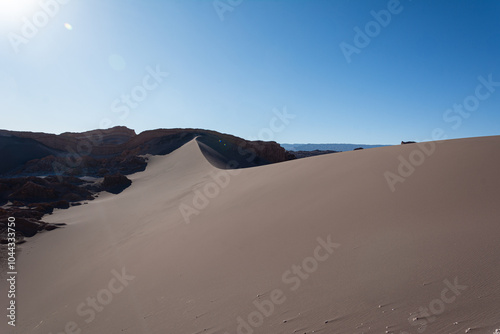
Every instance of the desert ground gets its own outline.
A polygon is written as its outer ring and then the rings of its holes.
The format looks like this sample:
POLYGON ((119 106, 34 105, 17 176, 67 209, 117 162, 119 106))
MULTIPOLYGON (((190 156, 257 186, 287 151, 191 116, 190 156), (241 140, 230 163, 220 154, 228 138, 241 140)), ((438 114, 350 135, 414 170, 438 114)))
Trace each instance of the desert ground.
MULTIPOLYGON (((129 334, 342 333, 486 333, 491 334, 500 328, 500 136, 494 136, 402 145, 331 154, 243 169, 219 169, 210 163, 196 139, 167 155, 150 157, 146 170, 130 175, 133 184, 119 195, 105 193, 87 204, 57 211, 43 219, 51 223, 66 223, 66 227, 40 234, 19 246, 17 298, 18 316, 15 329, 1 321, 1 333, 90 333, 129 334), (415 166, 401 166, 401 160, 417 162, 415 166), (386 175, 397 178, 392 189, 386 175)), ((0 294, 6 294, 6 286, 2 283, 0 294)))

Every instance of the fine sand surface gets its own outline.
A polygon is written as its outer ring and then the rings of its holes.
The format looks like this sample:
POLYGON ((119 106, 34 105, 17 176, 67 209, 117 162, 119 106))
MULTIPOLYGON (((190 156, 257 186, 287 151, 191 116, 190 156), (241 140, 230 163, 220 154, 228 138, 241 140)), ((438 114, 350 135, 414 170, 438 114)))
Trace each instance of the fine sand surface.
MULTIPOLYGON (((402 183, 397 183, 392 193, 384 176, 385 171, 397 172, 400 155, 407 159, 418 146, 413 144, 326 155, 247 169, 222 172, 208 163, 195 139, 167 156, 152 156, 146 170, 131 176, 133 184, 119 195, 103 194, 89 204, 58 211, 44 220, 54 223, 67 223, 67 227, 38 235, 20 247, 22 251, 18 258, 18 317, 15 332, 2 320, 0 333, 194 334, 277 333, 493 333, 500 325, 500 136, 436 142, 433 153, 402 183), (186 224, 178 207, 192 206, 195 195, 199 209, 186 224), (204 204, 196 190, 209 193, 212 197, 204 204), (210 173, 219 173, 221 186, 216 186, 210 173), (87 305, 97 295, 96 312, 87 305)), ((5 280, 0 293, 6 295, 5 280)))

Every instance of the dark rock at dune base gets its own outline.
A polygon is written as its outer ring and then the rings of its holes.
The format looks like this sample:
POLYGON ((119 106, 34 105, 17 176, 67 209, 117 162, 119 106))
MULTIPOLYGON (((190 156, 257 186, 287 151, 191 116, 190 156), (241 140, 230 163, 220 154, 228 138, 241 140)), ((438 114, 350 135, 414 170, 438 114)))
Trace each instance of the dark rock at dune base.
POLYGON ((109 175, 105 176, 103 181, 102 184, 102 189, 106 191, 114 194, 118 194, 131 185, 132 181, 130 180, 125 176, 121 174, 117 174, 113 175, 109 175))
MULTIPOLYGON (((58 202, 62 200, 68 202, 79 201, 92 198, 92 194, 89 190, 85 189, 86 182, 74 177, 59 177, 51 176, 43 178, 31 176, 29 177, 0 179, 0 205, 5 205, 7 201, 11 201, 13 206, 20 207, 32 203, 41 203, 58 202)), ((64 208, 65 204, 59 202, 57 208, 64 208)))
POLYGON ((35 209, 26 209, 12 208, 4 209, 0 208, 0 244, 7 244, 8 242, 7 234, 8 230, 8 217, 15 217, 15 242, 19 244, 25 242, 24 237, 32 237, 38 233, 45 230, 50 231, 65 225, 66 224, 50 224, 40 220, 43 215, 43 213, 35 209))
POLYGON ((61 201, 58 201, 50 204, 55 208, 62 209, 66 209, 70 207, 70 206, 69 202, 64 200, 59 200, 61 201))
POLYGON ((66 209, 78 201, 93 199, 93 193, 85 188, 86 182, 74 177, 49 176, 44 178, 31 176, 30 177, 16 178, 0 179, 0 205, 4 205, 10 201, 10 205, 0 208, 0 243, 7 243, 7 226, 9 217, 14 217, 16 220, 16 243, 24 242, 24 237, 32 237, 37 233, 46 230, 52 230, 58 228, 58 226, 41 221, 43 215, 50 214, 56 209, 66 209))
POLYGON ((31 237, 33 236, 44 228, 42 223, 39 221, 34 219, 28 218, 16 218, 15 223, 15 229, 23 235, 27 237, 31 237))
POLYGON ((404 144, 413 144, 417 142, 414 141, 401 141, 402 146, 404 144))

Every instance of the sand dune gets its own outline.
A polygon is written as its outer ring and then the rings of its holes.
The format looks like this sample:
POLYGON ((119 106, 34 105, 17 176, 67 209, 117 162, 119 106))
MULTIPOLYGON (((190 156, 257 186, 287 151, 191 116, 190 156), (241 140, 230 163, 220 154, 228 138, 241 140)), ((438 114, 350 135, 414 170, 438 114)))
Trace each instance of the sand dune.
POLYGON ((209 163, 194 140, 166 156, 152 156, 146 170, 132 175, 133 185, 118 195, 104 194, 89 204, 58 211, 45 219, 52 223, 67 223, 67 227, 40 235, 21 247, 18 282, 18 322, 14 332, 2 320, 1 333, 183 333, 246 333, 493 333, 500 325, 500 218, 499 136, 436 142, 433 154, 415 153, 421 149, 415 144, 325 155, 235 171, 218 169, 209 163), (401 157, 408 160, 425 159, 403 182, 396 183, 392 192, 384 174, 388 171, 396 174, 401 157))

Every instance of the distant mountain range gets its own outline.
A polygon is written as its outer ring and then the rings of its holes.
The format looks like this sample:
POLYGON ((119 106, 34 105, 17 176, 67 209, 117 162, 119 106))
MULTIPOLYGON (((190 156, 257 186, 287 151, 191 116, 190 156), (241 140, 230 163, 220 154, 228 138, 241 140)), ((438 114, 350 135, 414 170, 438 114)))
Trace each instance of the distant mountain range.
POLYGON ((280 145, 288 151, 313 151, 317 150, 322 151, 351 151, 357 148, 361 148, 365 149, 379 147, 390 146, 391 145, 376 145, 354 144, 340 144, 336 143, 326 144, 288 144, 284 143, 280 145))

